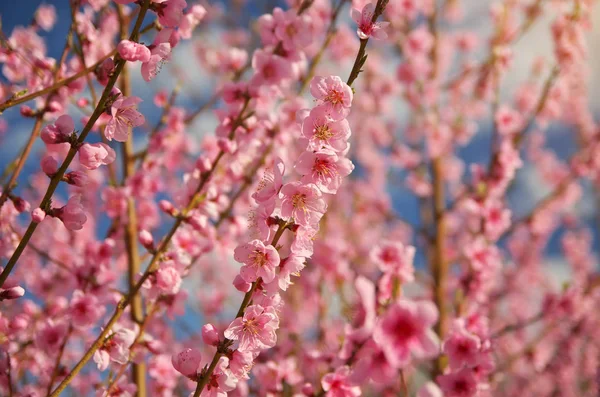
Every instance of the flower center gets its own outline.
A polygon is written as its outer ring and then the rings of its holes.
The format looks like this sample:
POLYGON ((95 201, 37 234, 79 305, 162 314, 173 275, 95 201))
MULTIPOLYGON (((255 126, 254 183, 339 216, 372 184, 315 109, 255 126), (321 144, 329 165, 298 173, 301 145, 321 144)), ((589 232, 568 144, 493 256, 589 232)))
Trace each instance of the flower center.
POLYGON ((329 93, 327 97, 324 99, 328 102, 329 102, 334 105, 343 103, 343 93, 335 89, 332 89, 329 93))
POLYGON ((325 124, 325 125, 316 126, 315 129, 315 135, 318 139, 322 140, 326 140, 332 137, 333 137, 334 133, 333 132, 329 126, 325 124))
POLYGON ((314 164, 313 167, 313 171, 319 175, 320 176, 326 176, 331 175, 333 174, 333 170, 331 168, 331 164, 327 161, 316 159, 314 164))
POLYGON ((250 255, 250 258, 256 266, 262 267, 268 262, 266 253, 256 250, 250 255))
POLYGON ((303 194, 297 193, 292 196, 292 203, 294 208, 298 208, 305 209, 306 205, 306 196, 303 194))

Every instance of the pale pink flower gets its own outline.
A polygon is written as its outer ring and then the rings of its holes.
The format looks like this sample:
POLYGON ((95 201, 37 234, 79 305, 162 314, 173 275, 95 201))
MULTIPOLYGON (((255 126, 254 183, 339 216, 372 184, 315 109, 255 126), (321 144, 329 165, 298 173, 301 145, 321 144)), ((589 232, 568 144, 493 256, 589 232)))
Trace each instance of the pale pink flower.
POLYGON ((229 369, 232 371, 233 375, 239 379, 249 379, 248 374, 252 368, 253 363, 255 355, 259 355, 257 353, 246 351, 234 350, 231 357, 229 364, 229 369))
POLYGON ((119 325, 115 325, 107 338, 104 342, 103 346, 94 353, 93 359, 96 363, 99 370, 104 371, 108 366, 111 360, 120 364, 126 364, 129 360, 129 350, 135 340, 136 334, 134 331, 123 327, 119 325))
POLYGON ((159 21, 163 26, 168 27, 177 27, 183 16, 183 11, 187 5, 187 2, 184 0, 166 0, 158 4, 158 10, 157 12, 159 21))
POLYGON ((285 165, 280 157, 275 158, 272 170, 265 171, 263 178, 258 185, 257 190, 252 196, 256 201, 258 203, 264 203, 273 199, 278 194, 281 187, 282 186, 283 176, 285 172, 285 165))
POLYGON ((333 121, 329 116, 325 107, 318 106, 311 110, 309 114, 304 120, 302 124, 302 134, 304 138, 308 139, 308 150, 317 150, 326 147, 343 154, 348 150, 349 145, 348 140, 351 134, 350 127, 348 121, 344 119, 337 121, 333 121))
POLYGON ((200 369, 201 359, 201 354, 197 349, 188 348, 171 357, 171 361, 174 369, 185 376, 192 379, 196 377, 200 369))
POLYGON ((255 351, 267 349, 273 347, 276 343, 277 337, 275 332, 278 327, 278 319, 275 313, 271 310, 265 310, 261 305, 252 305, 247 308, 243 316, 235 319, 224 332, 224 336, 229 339, 239 341, 239 345, 238 349, 241 351, 255 351))
POLYGON ((464 248, 464 255, 470 260, 474 270, 478 271, 498 268, 500 266, 501 262, 500 254, 497 247, 493 245, 489 245, 486 241, 485 238, 480 236, 466 244, 464 248))
POLYGON ((324 77, 320 76, 316 76, 311 80, 310 87, 311 95, 321 104, 332 119, 337 121, 345 118, 349 113, 353 98, 353 93, 351 88, 337 76, 330 76, 324 77))
POLYGON ((111 115, 112 117, 106 125, 105 135, 108 140, 114 139, 120 142, 124 142, 127 141, 129 134, 129 129, 135 127, 142 125, 145 121, 144 117, 137 109, 137 104, 143 101, 138 97, 125 97, 121 96, 111 105, 111 115))
POLYGON ((269 245, 265 246, 263 242, 259 240, 253 240, 245 244, 238 246, 234 251, 234 259, 239 262, 244 264, 240 270, 240 274, 243 279, 248 282, 253 282, 260 277, 267 283, 271 282, 275 277, 275 271, 280 262, 279 252, 274 247, 269 245))
POLYGON ((202 397, 227 397, 228 393, 227 392, 234 390, 236 387, 238 380, 227 367, 229 364, 229 359, 222 356, 219 361, 205 387, 200 395, 202 397))
POLYGON ((42 29, 46 31, 50 31, 55 24, 56 20, 56 8, 51 4, 43 4, 38 7, 35 13, 35 21, 42 29))
POLYGON ((416 250, 414 246, 406 246, 400 242, 396 242, 385 240, 372 249, 370 253, 370 258, 379 268, 382 272, 394 274, 399 277, 402 282, 410 282, 414 281, 414 270, 413 263, 416 250))
POLYGON ((321 385, 326 393, 325 396, 330 397, 356 397, 362 394, 360 386, 358 386, 351 382, 350 377, 350 368, 346 365, 341 367, 337 368, 335 372, 329 373, 323 376, 321 380, 321 385))
POLYGON ((53 209, 54 216, 58 217, 63 223, 66 228, 70 230, 81 230, 83 226, 87 220, 87 216, 85 214, 83 206, 81 203, 81 195, 75 195, 70 198, 66 205, 58 209, 53 209))
POLYGON ((156 284, 161 293, 172 295, 177 293, 181 286, 182 281, 181 276, 178 270, 173 266, 164 266, 159 268, 156 272, 156 284))
POLYGON ((375 3, 368 3, 363 7, 362 12, 354 8, 352 10, 352 19, 358 24, 357 33, 360 39, 368 39, 370 36, 374 39, 387 39, 387 34, 385 29, 389 24, 389 22, 373 22, 373 16, 375 9, 375 3))
POLYGON ((268 85, 279 85, 284 81, 293 78, 291 63, 284 58, 264 50, 256 50, 252 59, 252 66, 256 73, 254 78, 257 84, 268 85))
POLYGON ((189 39, 192 37, 193 31, 196 27, 206 15, 207 11, 202 5, 198 4, 194 4, 183 17, 180 22, 178 31, 182 39, 189 39))
POLYGON ((47 320, 35 334, 35 343, 38 348, 49 355, 53 355, 59 350, 61 345, 64 341, 64 338, 67 332, 67 326, 64 322, 56 323, 52 320, 47 320))
POLYGON ((147 46, 128 40, 122 40, 117 47, 119 54, 124 60, 131 62, 141 61, 142 62, 149 62, 151 55, 151 51, 147 46))
POLYGON ((421 56, 428 56, 434 44, 434 38, 428 28, 424 26, 424 25, 411 31, 406 39, 402 43, 402 48, 408 59, 421 56))
POLYGON ((42 140, 47 144, 56 144, 61 143, 68 142, 72 133, 74 130, 74 123, 72 118, 68 115, 62 115, 52 124, 45 126, 42 130, 40 135, 42 140))
POLYGON ((518 112, 506 105, 501 105, 497 111, 496 110, 495 119, 496 127, 501 135, 512 135, 517 133, 522 128, 523 124, 523 118, 518 112))
POLYGON ((167 42, 157 44, 153 45, 151 51, 151 55, 148 61, 143 63, 141 69, 141 73, 144 80, 148 82, 157 76, 160 71, 164 62, 165 62, 170 58, 171 52, 171 45, 167 42))
POLYGON ((106 144, 101 142, 93 144, 85 143, 78 149, 78 156, 80 164, 84 167, 90 170, 94 170, 103 165, 111 164, 116 159, 116 154, 112 148, 106 144))
POLYGON ((312 32, 310 24, 310 18, 304 15, 298 16, 295 10, 289 10, 285 15, 283 21, 278 23, 274 31, 275 35, 281 42, 285 50, 290 51, 304 48, 310 44, 312 40, 312 32))
POLYGON ((397 368, 402 368, 409 364, 412 356, 419 358, 432 358, 439 354, 439 341, 435 333, 432 329, 438 318, 438 311, 434 304, 428 301, 411 301, 403 299, 391 305, 376 325, 373 337, 384 351, 389 362, 397 368))
POLYGON ((95 324, 98 319, 105 313, 105 307, 101 305, 97 297, 90 293, 87 294, 80 290, 76 290, 73 294, 70 305, 71 320, 74 326, 80 328, 85 328, 95 324))
POLYGON ((477 336, 469 332, 465 327, 464 320, 459 319, 455 321, 450 334, 443 343, 443 352, 448 356, 450 368, 453 369, 460 369, 463 365, 471 366, 475 366, 479 361, 481 342, 477 336))
POLYGON ((292 284, 291 279, 291 275, 300 276, 299 272, 305 267, 306 258, 293 254, 283 259, 280 264, 280 270, 278 276, 278 284, 279 288, 285 291, 292 284))
POLYGON ((350 160, 344 157, 340 157, 333 151, 326 149, 322 149, 316 152, 310 151, 306 151, 301 154, 295 166, 296 171, 303 176, 301 182, 308 184, 313 183, 324 193, 335 194, 339 188, 343 178, 350 174, 353 170, 354 166, 350 160))
POLYGON ((473 371, 468 368, 464 368, 459 371, 439 376, 436 379, 443 393, 444 397, 473 397, 477 395, 478 391, 477 381, 473 371))
POLYGON ((482 213, 485 223, 485 234, 489 239, 496 240, 506 230, 507 230, 511 223, 511 211, 505 207, 503 203, 497 200, 490 199, 485 202, 482 209, 482 213))
POLYGON ((296 223, 307 226, 316 225, 326 211, 327 206, 322 197, 322 194, 316 185, 312 184, 305 184, 297 181, 288 183, 282 187, 281 192, 283 196, 281 206, 281 216, 293 218, 296 223))
POLYGON ((37 208, 33 210, 31 215, 32 217, 32 221, 38 223, 42 222, 45 218, 46 214, 40 207, 37 208))

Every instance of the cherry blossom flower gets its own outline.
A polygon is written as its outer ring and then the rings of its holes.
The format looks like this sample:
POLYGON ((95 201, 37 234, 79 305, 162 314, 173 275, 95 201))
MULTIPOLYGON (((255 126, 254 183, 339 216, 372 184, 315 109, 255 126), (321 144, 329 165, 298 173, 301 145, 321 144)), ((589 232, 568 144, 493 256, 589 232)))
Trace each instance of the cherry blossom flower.
POLYGON ((201 359, 201 354, 197 349, 188 348, 172 356, 172 364, 175 369, 180 373, 189 378, 194 378, 197 374, 200 369, 201 359))
POLYGON ((103 165, 111 164, 116 159, 116 154, 112 148, 101 142, 92 144, 85 143, 79 148, 78 153, 79 162, 84 167, 90 170, 94 170, 103 165))
POLYGON ((476 396, 478 391, 477 384, 473 371, 467 368, 464 368, 459 371, 443 375, 437 377, 437 381, 442 391, 444 396, 451 397, 471 397, 476 396))
POLYGON ((373 22, 373 16, 375 9, 375 3, 368 3, 363 7, 362 12, 354 8, 352 10, 352 18, 358 25, 357 34, 361 40, 367 39, 371 37, 375 39, 387 39, 387 34, 385 30, 389 24, 389 22, 373 22))
POLYGON ((234 259, 239 262, 244 264, 240 270, 241 277, 247 282, 252 282, 259 278, 268 283, 274 279, 276 274, 275 271, 280 262, 279 254, 275 248, 269 245, 265 246, 263 242, 259 240, 253 240, 248 243, 238 246, 234 252, 234 259))
POLYGON ((150 49, 144 45, 133 42, 129 40, 123 40, 118 44, 117 49, 120 56, 127 61, 133 62, 137 61, 144 62, 149 62, 151 55, 150 49))
POLYGON ((307 151, 301 154, 295 166, 296 171, 303 175, 302 182, 308 184, 313 183, 324 193, 335 194, 341 185, 342 179, 350 174, 355 167, 349 159, 342 157, 338 157, 336 153, 330 150, 324 149, 315 152, 307 151))
POLYGON ((239 341, 238 351, 252 351, 263 350, 274 346, 277 338, 275 332, 279 325, 277 317, 271 310, 267 310, 259 305, 252 305, 247 308, 243 316, 235 319, 224 332, 224 336, 229 339, 239 341))
POLYGON ((349 379, 350 369, 348 366, 343 366, 338 368, 335 372, 326 374, 321 380, 321 384, 327 397, 356 397, 362 394, 360 387, 351 383, 349 379))
POLYGON ((382 272, 389 273, 399 276, 402 282, 412 282, 414 279, 414 271, 413 262, 416 250, 414 246, 405 246, 401 243, 387 240, 379 244, 371 250, 370 255, 371 260, 377 265, 382 272))
POLYGON ((120 97, 111 106, 111 118, 106 126, 105 135, 108 140, 114 139, 120 142, 124 142, 128 139, 129 133, 129 129, 135 127, 142 125, 145 121, 144 116, 136 109, 137 105, 143 100, 137 97, 120 97))
POLYGON ((221 357, 215 369, 209 379, 206 386, 200 395, 202 397, 226 397, 228 392, 234 390, 236 387, 238 380, 231 372, 228 368, 229 360, 227 357, 221 357))
POLYGON ((308 226, 316 224, 326 211, 327 206, 318 187, 313 184, 304 184, 300 182, 290 182, 282 187, 281 192, 283 196, 281 211, 282 216, 287 217, 292 217, 294 221, 302 225, 308 226))
POLYGON ((56 144, 66 142, 68 142, 74 130, 74 123, 72 118, 68 115, 62 115, 52 124, 44 127, 41 132, 41 139, 47 144, 56 144))
POLYGON ((316 76, 311 80, 310 87, 310 93, 324 108, 326 112, 334 121, 338 121, 348 116, 353 98, 353 93, 351 88, 337 76, 330 76, 324 77, 320 76, 316 76))
POLYGON ((53 216, 58 217, 63 223, 66 228, 70 230, 81 230, 87 219, 83 206, 81 203, 81 195, 75 195, 70 198, 66 205, 58 209, 52 209, 53 216))
POLYGON ((337 121, 332 120, 324 107, 316 107, 310 111, 309 115, 304 120, 302 124, 302 134, 308 141, 308 150, 317 150, 326 147, 343 154, 346 152, 349 146, 348 141, 351 133, 348 121, 344 119, 337 121))
POLYGON ((374 336, 375 341, 382 347, 390 363, 397 368, 402 368, 409 364, 412 356, 419 358, 430 358, 439 354, 439 340, 431 328, 436 323, 438 316, 438 311, 432 303, 427 301, 416 302, 402 299, 391 305, 375 327, 374 336))
POLYGON ((92 294, 87 294, 80 290, 76 290, 73 294, 70 305, 71 319, 74 326, 80 328, 85 328, 95 324, 98 319, 105 313, 105 307, 100 305, 98 298, 92 294))

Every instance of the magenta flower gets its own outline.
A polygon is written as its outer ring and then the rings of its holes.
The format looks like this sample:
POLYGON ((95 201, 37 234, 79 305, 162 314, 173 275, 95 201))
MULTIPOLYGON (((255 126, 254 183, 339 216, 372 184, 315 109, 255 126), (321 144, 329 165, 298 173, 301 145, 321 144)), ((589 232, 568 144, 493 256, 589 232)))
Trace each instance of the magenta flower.
POLYGON ((281 190, 283 197, 281 206, 281 216, 293 218, 296 223, 307 226, 316 225, 326 211, 327 206, 322 197, 322 194, 316 185, 312 184, 304 184, 300 182, 290 182, 283 186, 281 190))
POLYGON ((68 115, 61 115, 53 124, 45 126, 42 130, 40 135, 42 140, 47 144, 56 144, 61 143, 68 142, 72 132, 74 131, 74 123, 72 118, 68 115))
POLYGON ((127 141, 129 134, 129 129, 135 127, 142 125, 145 121, 144 115, 137 111, 136 107, 142 100, 137 97, 122 97, 122 96, 114 102, 111 107, 111 113, 112 117, 106 125, 105 135, 108 140, 114 139, 120 142, 124 142, 127 141))
POLYGON ((87 216, 85 214, 83 206, 81 203, 81 195, 77 195, 70 198, 66 205, 58 209, 53 209, 53 215, 59 218, 63 223, 66 228, 70 230, 81 230, 83 226, 87 220, 87 216))
POLYGON ((86 143, 81 146, 78 150, 79 161, 82 166, 90 170, 98 169, 98 167, 112 163, 116 157, 114 150, 107 145, 101 142, 97 143, 91 144, 86 143))
POLYGON ((460 371, 439 376, 436 379, 445 397, 472 397, 477 395, 478 391, 477 379, 476 379, 474 371, 468 368, 462 368, 460 371))
POLYGON ((437 308, 429 301, 416 302, 402 299, 392 305, 380 319, 375 328, 373 337, 383 350, 390 364, 401 369, 410 363, 411 355, 417 358, 430 358, 439 354, 439 340, 431 328, 436 323, 438 316, 437 308))
POLYGON ((347 366, 343 366, 338 368, 335 372, 324 375, 321 380, 321 384, 325 392, 327 397, 356 397, 362 395, 361 388, 350 381, 350 368, 347 366))
POLYGON ((244 264, 240 270, 240 276, 247 282, 253 282, 260 277, 267 283, 271 282, 275 277, 275 270, 280 262, 279 252, 272 246, 265 246, 263 242, 259 240, 254 240, 239 246, 234 251, 234 259, 239 262, 244 264))
POLYGON ((385 29, 389 24, 389 22, 374 22, 372 21, 375 8, 375 4, 369 3, 363 7, 362 11, 352 8, 352 19, 358 24, 357 33, 360 39, 368 39, 370 36, 374 39, 386 39, 388 36, 385 29))
POLYGON ((349 147, 348 140, 351 134, 350 127, 348 121, 344 119, 337 121, 332 120, 324 107, 318 106, 310 111, 309 115, 305 118, 302 124, 302 133, 303 137, 309 140, 308 150, 317 150, 324 147, 328 147, 337 152, 345 153, 349 147))
POLYGON ((340 186, 343 178, 350 174, 355 167, 350 160, 344 157, 338 157, 336 153, 327 149, 322 149, 316 152, 308 151, 301 154, 295 166, 296 171, 302 175, 302 182, 308 184, 313 183, 324 193, 335 194, 340 186))
POLYGON ((326 77, 316 76, 311 80, 310 87, 311 95, 318 100, 319 104, 323 105, 326 112, 334 121, 344 119, 349 114, 351 105, 353 98, 353 93, 351 88, 337 76, 328 76, 326 77))
POLYGON ((201 354, 197 349, 188 348, 172 356, 171 360, 173 367, 180 373, 187 377, 192 379, 196 377, 198 372, 200 368, 201 360, 201 354))
POLYGON ((239 345, 238 349, 242 352, 247 351, 253 352, 270 348, 276 344, 277 337, 275 332, 279 325, 277 316, 271 309, 265 310, 261 305, 252 305, 247 308, 243 316, 235 319, 224 332, 224 336, 229 339, 239 341, 239 345))
POLYGON ((74 326, 80 328, 85 328, 93 325, 105 312, 105 307, 101 305, 97 297, 90 293, 87 294, 80 290, 76 290, 73 294, 70 305, 71 320, 74 326))

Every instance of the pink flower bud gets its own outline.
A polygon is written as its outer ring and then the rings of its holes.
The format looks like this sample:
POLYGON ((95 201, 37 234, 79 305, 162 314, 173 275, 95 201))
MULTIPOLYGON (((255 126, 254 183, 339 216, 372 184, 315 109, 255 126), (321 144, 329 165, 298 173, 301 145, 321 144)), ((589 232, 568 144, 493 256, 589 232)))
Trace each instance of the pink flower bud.
POLYGON ((47 144, 56 144, 61 143, 68 142, 72 132, 74 131, 74 123, 71 117, 67 115, 62 115, 56 120, 54 124, 48 125, 42 129, 41 134, 41 139, 47 144))
POLYGON ((32 117, 36 114, 35 113, 32 108, 26 105, 22 105, 20 109, 20 114, 25 117, 32 117))
POLYGON ((74 196, 69 199, 67 204, 63 207, 59 209, 53 209, 54 215, 60 219, 63 223, 66 228, 70 230, 79 230, 83 228, 83 226, 87 220, 83 207, 81 203, 81 196, 74 196))
POLYGON ((307 382, 302 386, 301 391, 304 395, 309 396, 313 396, 314 394, 314 388, 312 384, 307 382))
POLYGON ((150 58, 151 54, 150 49, 144 45, 136 43, 132 41, 128 40, 122 40, 117 47, 119 54, 124 60, 132 62, 139 61, 144 62, 148 62, 150 58))
POLYGON ((175 214, 175 210, 173 204, 166 200, 162 200, 159 202, 159 206, 162 211, 168 214, 173 216, 175 214))
POLYGON ((18 286, 16 286, 11 288, 5 289, 0 289, 0 301, 16 299, 21 297, 24 295, 25 291, 22 287, 18 286))
POLYGON ((238 274, 239 275, 236 275, 233 281, 234 286, 238 291, 246 293, 246 292, 250 291, 251 287, 251 283, 247 282, 238 274))
POLYGON ((138 236, 140 243, 146 248, 150 250, 154 249, 154 245, 153 238, 150 232, 144 229, 143 229, 139 232, 138 236))
POLYGON ((211 324, 207 324, 202 327, 202 337, 205 344, 213 346, 217 346, 219 342, 219 336, 218 332, 215 327, 211 324))
POLYGON ((42 222, 45 218, 46 214, 42 209, 38 207, 39 208, 34 209, 31 214, 32 220, 33 222, 38 223, 42 222))
POLYGON ((16 210, 20 213, 24 212, 28 210, 30 206, 28 202, 25 200, 19 197, 15 197, 11 199, 16 210))
POLYGON ((196 376, 200 366, 201 360, 201 354, 198 350, 194 349, 188 348, 173 356, 171 360, 174 368, 179 372, 185 376, 192 378, 196 376))
POLYGON ((87 174, 83 171, 73 171, 66 174, 65 177, 67 183, 78 187, 86 187, 89 182, 89 178, 87 174))
POLYGON ((49 176, 53 175, 54 174, 58 171, 58 163, 56 159, 52 156, 48 155, 43 158, 41 162, 41 167, 43 172, 49 176))
POLYGON ((114 61, 112 58, 108 58, 96 69, 95 73, 98 79, 98 82, 103 85, 106 85, 108 82, 110 74, 113 72, 115 66, 114 61))
POLYGON ((106 165, 112 163, 116 157, 114 150, 107 145, 103 143, 88 144, 86 143, 81 146, 78 151, 79 156, 79 160, 82 166, 88 169, 93 170, 103 165, 106 165))

